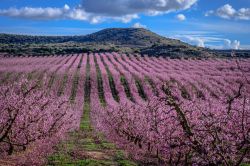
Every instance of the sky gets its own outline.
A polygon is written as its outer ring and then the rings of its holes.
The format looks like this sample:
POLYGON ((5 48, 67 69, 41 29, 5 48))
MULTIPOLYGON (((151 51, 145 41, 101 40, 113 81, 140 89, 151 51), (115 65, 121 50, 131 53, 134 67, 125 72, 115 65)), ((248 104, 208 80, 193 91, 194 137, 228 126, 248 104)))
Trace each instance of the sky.
POLYGON ((145 28, 166 37, 178 39, 193 45, 215 49, 250 49, 250 0, 52 0, 0 0, 0 33, 39 35, 83 35, 95 32, 105 28, 126 28, 130 27, 137 28, 145 28))

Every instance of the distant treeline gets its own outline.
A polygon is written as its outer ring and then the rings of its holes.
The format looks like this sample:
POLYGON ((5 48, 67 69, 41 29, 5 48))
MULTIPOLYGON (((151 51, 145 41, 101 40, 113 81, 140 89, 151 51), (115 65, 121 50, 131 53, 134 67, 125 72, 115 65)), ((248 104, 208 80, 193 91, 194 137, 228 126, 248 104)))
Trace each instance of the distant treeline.
POLYGON ((214 52, 212 53, 219 55, 223 57, 231 57, 231 55, 232 51, 233 51, 236 57, 249 58, 250 58, 250 50, 210 50, 210 52, 214 52))
POLYGON ((38 36, 22 35, 4 34, 0 34, 0 43, 5 44, 34 44, 57 43, 62 43, 78 39, 79 40, 78 38, 81 38, 81 36, 38 36))

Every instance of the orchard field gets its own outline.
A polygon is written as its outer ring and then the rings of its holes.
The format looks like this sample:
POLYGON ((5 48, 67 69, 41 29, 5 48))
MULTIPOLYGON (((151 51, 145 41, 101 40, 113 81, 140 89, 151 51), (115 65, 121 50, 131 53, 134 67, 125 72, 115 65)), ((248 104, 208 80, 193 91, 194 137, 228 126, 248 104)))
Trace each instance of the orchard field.
POLYGON ((72 163, 76 165, 84 165, 89 158, 93 158, 93 151, 97 153, 102 157, 94 157, 98 165, 193 165, 238 165, 250 162, 250 59, 169 59, 161 57, 151 57, 134 54, 129 55, 114 53, 95 53, 91 54, 81 54, 38 57, 10 57, 0 56, 0 165, 10 165, 14 163, 41 165, 62 165, 72 163), (123 153, 120 160, 118 155, 112 156, 112 151, 123 153), (90 141, 87 148, 81 146, 86 140, 90 141))

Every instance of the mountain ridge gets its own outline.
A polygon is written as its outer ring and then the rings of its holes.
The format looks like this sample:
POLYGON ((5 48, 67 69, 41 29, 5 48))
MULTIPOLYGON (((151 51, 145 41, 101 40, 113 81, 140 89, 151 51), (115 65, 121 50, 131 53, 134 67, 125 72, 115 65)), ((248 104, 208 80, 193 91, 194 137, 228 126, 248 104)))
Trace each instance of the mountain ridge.
MULTIPOLYGON (((0 43, 9 43, 7 42, 16 43, 35 43, 33 42, 42 43, 53 43, 74 42, 88 42, 107 43, 114 42, 114 40, 119 40, 120 44, 125 44, 120 40, 123 38, 132 40, 136 39, 137 40, 143 40, 148 39, 149 43, 161 42, 165 40, 176 41, 181 42, 181 41, 174 39, 164 37, 157 34, 147 29, 141 28, 108 28, 90 34, 82 35, 74 35, 70 36, 64 35, 53 36, 45 35, 32 35, 12 34, 0 33, 0 43), (110 36, 111 40, 108 40, 110 36)), ((139 43, 134 43, 132 44, 136 44, 140 45, 139 43)))
POLYGON ((107 28, 94 33, 85 35, 65 36, 40 36, 24 35, 4 34, 0 34, 0 52, 9 54, 14 55, 38 55, 61 54, 77 53, 88 52, 108 52, 112 51, 126 53, 137 53, 157 56, 178 57, 212 57, 216 55, 210 49, 202 48, 190 45, 179 40, 169 38, 161 36, 147 29, 139 28, 107 28))

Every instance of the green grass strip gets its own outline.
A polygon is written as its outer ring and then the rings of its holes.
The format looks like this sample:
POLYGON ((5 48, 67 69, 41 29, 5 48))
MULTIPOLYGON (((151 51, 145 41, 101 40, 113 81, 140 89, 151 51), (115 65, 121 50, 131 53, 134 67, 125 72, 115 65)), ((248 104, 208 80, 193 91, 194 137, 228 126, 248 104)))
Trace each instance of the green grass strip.
POLYGON ((106 104, 105 96, 104 94, 103 81, 101 73, 101 71, 97 62, 96 56, 94 54, 94 59, 95 65, 97 76, 97 84, 99 99, 101 104, 105 106, 106 104))
POLYGON ((145 92, 142 84, 140 79, 135 77, 134 76, 136 85, 138 92, 139 96, 144 100, 147 100, 147 96, 145 92))
POLYGON ((159 96, 159 92, 154 81, 150 78, 147 76, 145 78, 146 83, 147 81, 148 83, 152 89, 153 93, 155 96, 159 96))
POLYGON ((71 93, 70 100, 72 103, 75 101, 77 91, 80 77, 79 75, 81 67, 81 65, 83 60, 83 56, 82 54, 80 61, 78 65, 77 70, 75 73, 74 77, 73 82, 71 93))
POLYGON ((75 62, 78 57, 77 55, 74 60, 72 62, 68 67, 65 72, 64 77, 63 75, 63 80, 59 87, 59 89, 57 93, 58 96, 60 96, 64 94, 65 87, 68 81, 68 73, 71 68, 75 62))
POLYGON ((101 55, 101 60, 103 64, 105 67, 107 74, 108 74, 109 84, 111 91, 113 97, 115 101, 119 102, 120 100, 119 96, 119 92, 117 91, 114 79, 112 74, 111 71, 110 71, 108 66, 105 62, 102 56, 101 55))

